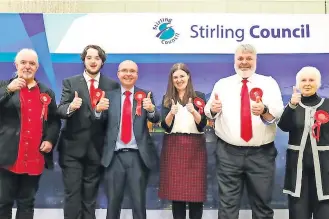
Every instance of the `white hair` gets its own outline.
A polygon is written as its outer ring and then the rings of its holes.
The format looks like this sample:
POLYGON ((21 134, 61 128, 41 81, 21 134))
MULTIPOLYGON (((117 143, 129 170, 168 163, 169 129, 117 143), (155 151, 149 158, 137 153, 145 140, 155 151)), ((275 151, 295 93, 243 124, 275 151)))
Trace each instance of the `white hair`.
POLYGON ((296 75, 296 86, 299 90, 300 88, 300 84, 302 77, 306 74, 312 73, 315 77, 315 81, 317 85, 317 88, 320 88, 321 86, 321 74, 319 70, 315 67, 311 66, 304 66, 296 75))
POLYGON ((254 46, 250 44, 240 44, 237 48, 235 52, 235 56, 238 52, 249 53, 250 53, 254 55, 257 55, 257 52, 254 46))
POLYGON ((36 58, 36 62, 38 65, 38 56, 35 50, 28 48, 24 48, 20 50, 16 55, 15 59, 15 63, 18 63, 20 61, 21 57, 21 55, 26 54, 31 54, 35 56, 36 58))

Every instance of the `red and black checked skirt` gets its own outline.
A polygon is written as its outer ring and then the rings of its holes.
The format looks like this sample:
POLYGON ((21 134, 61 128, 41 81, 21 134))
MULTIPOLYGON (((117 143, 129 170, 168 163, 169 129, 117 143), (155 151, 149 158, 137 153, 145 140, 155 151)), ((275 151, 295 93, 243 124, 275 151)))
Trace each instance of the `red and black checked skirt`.
POLYGON ((165 134, 164 137, 161 155, 160 172, 160 180, 159 197, 162 199, 191 202, 204 202, 206 199, 207 181, 206 183, 207 165, 207 155, 205 142, 205 138, 203 134, 165 134))

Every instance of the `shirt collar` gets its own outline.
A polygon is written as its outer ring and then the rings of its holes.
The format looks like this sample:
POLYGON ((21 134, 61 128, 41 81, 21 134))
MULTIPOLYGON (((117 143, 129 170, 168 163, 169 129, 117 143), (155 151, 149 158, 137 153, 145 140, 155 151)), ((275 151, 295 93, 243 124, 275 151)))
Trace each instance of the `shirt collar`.
MULTIPOLYGON (((258 74, 254 73, 248 78, 247 77, 248 82, 253 83, 255 81, 255 77, 258 77, 256 75, 258 74)), ((238 74, 236 72, 235 79, 237 83, 242 83, 243 78, 238 74)))
MULTIPOLYGON (((122 86, 121 84, 121 95, 124 95, 124 93, 126 90, 126 89, 122 87, 122 86)), ((134 85, 129 91, 133 94, 134 94, 134 85)))
MULTIPOLYGON (((87 82, 91 80, 92 79, 86 72, 85 70, 83 74, 83 75, 85 79, 87 82)), ((96 82, 99 82, 100 76, 100 72, 99 72, 94 79, 96 82)))

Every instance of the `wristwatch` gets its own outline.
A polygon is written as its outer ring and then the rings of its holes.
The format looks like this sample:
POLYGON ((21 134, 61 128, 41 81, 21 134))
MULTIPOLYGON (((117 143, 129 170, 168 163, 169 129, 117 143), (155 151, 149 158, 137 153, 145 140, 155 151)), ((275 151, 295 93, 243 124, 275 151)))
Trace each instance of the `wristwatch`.
POLYGON ((269 112, 269 110, 267 106, 265 105, 264 104, 264 109, 261 115, 263 115, 269 112))

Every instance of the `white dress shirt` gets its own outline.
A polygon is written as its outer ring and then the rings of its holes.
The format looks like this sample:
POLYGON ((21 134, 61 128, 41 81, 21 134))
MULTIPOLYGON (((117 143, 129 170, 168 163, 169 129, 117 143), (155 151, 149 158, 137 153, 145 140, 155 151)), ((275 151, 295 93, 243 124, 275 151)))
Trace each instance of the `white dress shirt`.
MULTIPOLYGON (((241 97, 242 79, 238 74, 219 80, 214 87, 210 98, 205 107, 205 112, 206 116, 212 119, 215 118, 215 132, 217 136, 227 143, 237 146, 260 146, 274 141, 276 133, 276 122, 280 117, 284 109, 280 88, 275 80, 271 77, 261 75, 254 73, 248 80, 247 86, 249 91, 253 88, 258 87, 263 91, 262 101, 268 108, 271 115, 276 118, 271 122, 267 122, 262 119, 261 116, 254 116, 252 113, 252 120, 253 138, 248 142, 244 141, 240 136, 240 125, 241 97), (213 117, 210 111, 212 101, 216 92, 222 103, 222 111, 213 117)), ((251 100, 251 104, 254 102, 251 100)))
POLYGON ((200 134, 200 133, 197 128, 193 115, 188 111, 186 106, 182 106, 178 101, 177 103, 178 107, 178 111, 176 115, 175 116, 175 120, 172 122, 174 122, 173 127, 171 131, 171 133, 177 133, 200 134))
MULTIPOLYGON (((92 79, 94 78, 92 78, 85 72, 84 71, 83 75, 86 81, 89 92, 90 90, 91 79, 92 79)), ((95 81, 94 82, 94 87, 97 89, 99 85, 100 75, 100 73, 98 73, 94 79, 95 81)))
MULTIPOLYGON (((92 79, 86 72, 87 71, 84 71, 83 76, 87 84, 87 86, 90 93, 91 78, 92 79)), ((94 79, 95 80, 94 83, 94 87, 97 89, 99 85, 100 75, 100 73, 98 73, 94 79)), ((71 112, 70 108, 71 104, 70 104, 67 110, 67 114, 70 114, 71 112)), ((79 97, 79 92, 78 95, 79 97)))
MULTIPOLYGON (((129 143, 126 144, 121 141, 122 120, 123 110, 123 105, 126 98, 125 91, 126 91, 121 85, 121 108, 120 106, 121 111, 120 116, 121 114, 120 121, 120 126, 116 143, 116 147, 115 149, 116 151, 120 149, 127 148, 134 149, 138 149, 137 143, 136 140, 133 129, 133 120, 131 123, 131 131, 132 137, 129 143)), ((131 93, 130 97, 129 95, 131 106, 131 111, 133 108, 134 88, 135 87, 133 87, 129 90, 131 93)), ((134 113, 133 111, 132 113, 134 113)))

